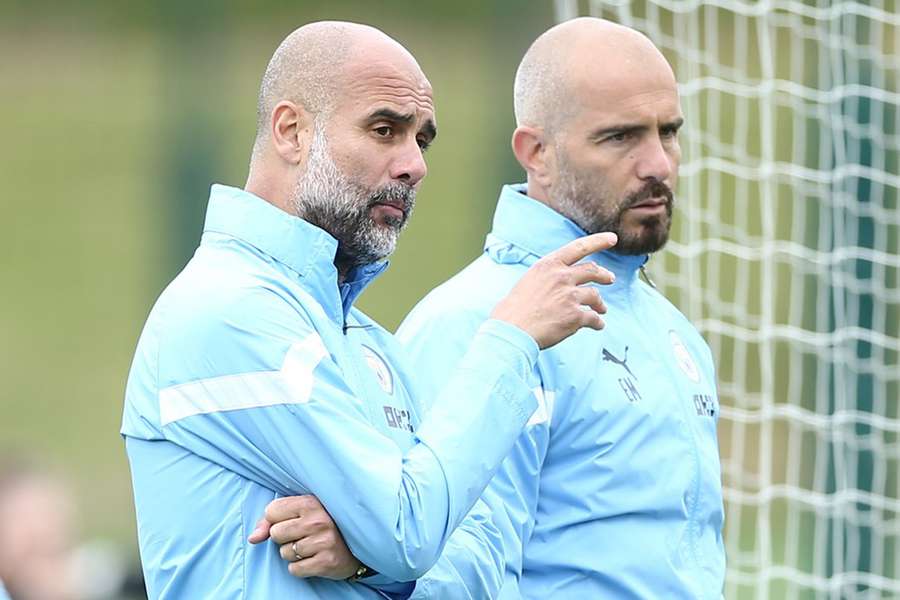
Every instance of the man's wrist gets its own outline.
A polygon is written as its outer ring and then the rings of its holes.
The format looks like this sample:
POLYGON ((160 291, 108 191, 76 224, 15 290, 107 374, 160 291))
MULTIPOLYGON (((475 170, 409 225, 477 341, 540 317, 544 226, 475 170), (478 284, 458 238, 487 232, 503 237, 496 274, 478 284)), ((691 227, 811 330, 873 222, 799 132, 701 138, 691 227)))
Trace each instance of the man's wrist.
POLYGON ((500 319, 490 318, 481 324, 476 334, 479 338, 491 338, 489 342, 493 347, 489 352, 526 377, 531 373, 538 358, 540 348, 537 342, 529 333, 510 322, 500 319), (513 348, 518 351, 510 352, 513 348))

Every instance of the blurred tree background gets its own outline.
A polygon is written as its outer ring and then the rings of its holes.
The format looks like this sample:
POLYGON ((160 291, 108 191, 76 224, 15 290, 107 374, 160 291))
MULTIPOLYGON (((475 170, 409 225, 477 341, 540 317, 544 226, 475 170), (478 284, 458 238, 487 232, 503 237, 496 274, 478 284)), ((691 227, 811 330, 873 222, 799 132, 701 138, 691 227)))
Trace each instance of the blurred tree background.
POLYGON ((409 47, 433 83, 440 136, 428 155, 429 174, 420 191, 417 211, 386 274, 363 296, 360 307, 393 330, 418 298, 479 254, 500 185, 524 178, 508 147, 513 124, 511 89, 516 63, 533 38, 553 22, 552 3, 490 2, 331 2, 138 0, 118 3, 97 0, 57 3, 0 0, 0 103, 3 137, 0 158, 3 179, 0 268, 0 454, 31 454, 63 470, 76 493, 82 537, 112 540, 136 560, 137 552, 130 479, 119 429, 125 381, 140 328, 155 298, 189 258, 198 241, 211 182, 243 186, 254 132, 257 88, 266 63, 280 40, 298 25, 319 19, 341 19, 374 24, 409 47))

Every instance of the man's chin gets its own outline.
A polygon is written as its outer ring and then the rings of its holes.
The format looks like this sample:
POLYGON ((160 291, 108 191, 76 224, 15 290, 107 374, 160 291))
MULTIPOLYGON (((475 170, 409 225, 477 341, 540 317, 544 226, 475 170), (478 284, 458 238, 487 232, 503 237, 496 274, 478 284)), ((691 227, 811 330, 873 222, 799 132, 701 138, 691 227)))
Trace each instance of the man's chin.
POLYGON ((381 232, 380 239, 371 241, 367 249, 367 253, 372 263, 386 261, 395 251, 397 246, 398 236, 395 228, 390 228, 390 233, 386 230, 381 232))
POLYGON ((637 255, 650 254, 661 250, 667 242, 669 237, 669 225, 658 222, 653 226, 643 225, 637 228, 623 228, 618 232, 619 240, 613 250, 617 253, 625 255, 637 255))

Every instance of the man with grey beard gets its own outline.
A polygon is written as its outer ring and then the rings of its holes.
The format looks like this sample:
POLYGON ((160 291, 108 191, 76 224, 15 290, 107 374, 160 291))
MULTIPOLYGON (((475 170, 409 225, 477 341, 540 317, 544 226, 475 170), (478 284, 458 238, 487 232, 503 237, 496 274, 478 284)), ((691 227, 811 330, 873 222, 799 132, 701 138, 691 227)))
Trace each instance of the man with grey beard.
MULTIPOLYGON (((414 58, 397 42, 369 26, 324 21, 299 28, 281 43, 266 69, 259 95, 256 141, 244 189, 213 185, 201 243, 191 261, 157 300, 141 336, 128 380, 122 429, 132 473, 141 557, 150 598, 381 598, 385 597, 490 598, 500 589, 504 562, 499 533, 477 499, 538 405, 531 386, 539 350, 550 347, 582 328, 602 329, 605 307, 596 286, 613 281, 611 272, 580 259, 616 244, 612 233, 577 237, 541 259, 485 314, 455 372, 438 391, 421 380, 392 336, 352 305, 365 286, 382 271, 411 212, 417 186, 427 172, 422 153, 437 134, 430 86, 414 58), (274 541, 292 533, 290 525, 277 524, 268 532, 256 530, 256 520, 276 497, 307 495, 289 502, 288 515, 303 524, 305 534, 284 545, 256 544, 270 532, 274 541)), ((276 499, 267 515, 275 517, 285 505, 276 499)))
MULTIPOLYGON (((542 34, 524 55, 515 77, 514 104, 517 126, 512 138, 513 153, 527 174, 527 183, 503 187, 483 256, 427 296, 408 316, 398 333, 418 372, 426 373, 432 393, 446 384, 495 302, 528 277, 529 269, 551 254, 555 248, 589 233, 609 230, 619 235, 616 248, 591 255, 589 261, 615 273, 616 281, 603 292, 610 311, 604 331, 583 330, 540 355, 531 382, 540 405, 483 496, 502 535, 506 567, 502 599, 719 599, 724 584, 723 511, 716 427, 718 412, 714 367, 708 346, 690 323, 640 275, 650 254, 662 248, 668 238, 680 157, 678 131, 683 121, 674 73, 652 42, 634 30, 598 19, 584 18, 563 23, 542 34)), ((290 501, 280 500, 273 528, 303 530, 289 518, 290 501)))

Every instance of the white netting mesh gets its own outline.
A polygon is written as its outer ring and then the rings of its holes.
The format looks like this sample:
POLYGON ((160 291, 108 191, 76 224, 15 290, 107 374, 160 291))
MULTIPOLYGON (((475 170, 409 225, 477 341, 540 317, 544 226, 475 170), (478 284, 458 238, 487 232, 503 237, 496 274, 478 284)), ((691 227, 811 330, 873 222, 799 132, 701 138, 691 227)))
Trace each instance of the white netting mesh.
POLYGON ((725 488, 728 569, 725 598, 788 599, 900 598, 900 211, 898 205, 900 146, 900 0, 876 1, 870 3, 714 0, 696 1, 583 2, 556 0, 558 20, 586 14, 608 18, 645 32, 666 53, 678 76, 686 120, 682 136, 683 158, 673 241, 649 266, 660 288, 689 316, 709 341, 717 360, 721 402, 720 440, 725 488))

